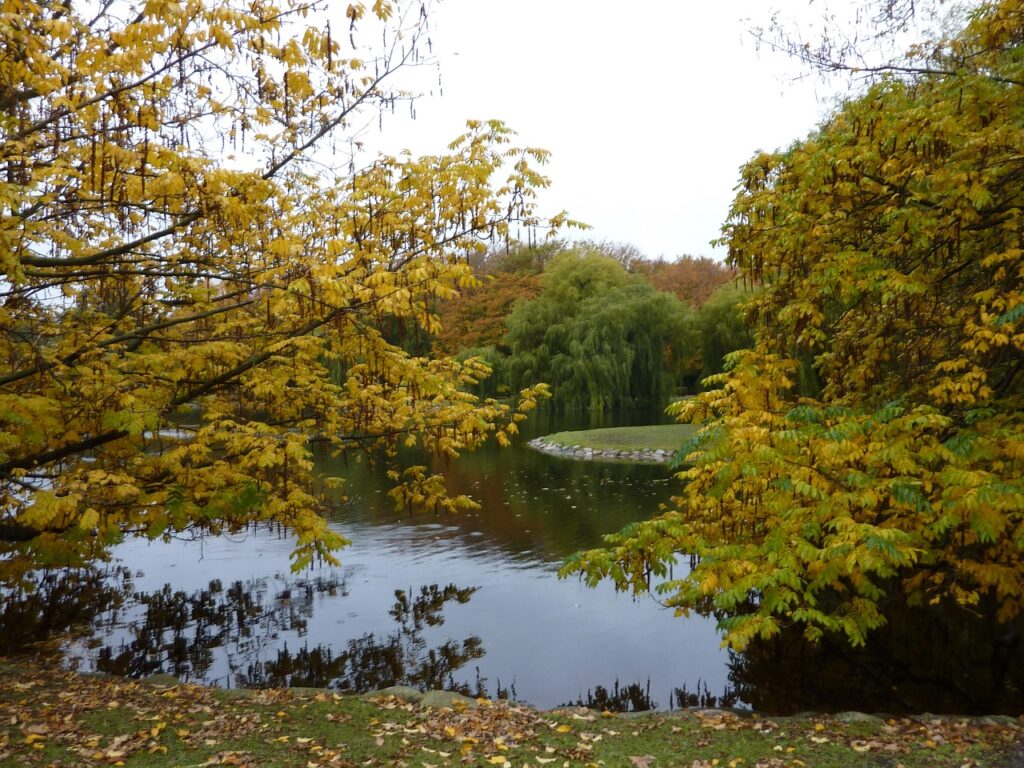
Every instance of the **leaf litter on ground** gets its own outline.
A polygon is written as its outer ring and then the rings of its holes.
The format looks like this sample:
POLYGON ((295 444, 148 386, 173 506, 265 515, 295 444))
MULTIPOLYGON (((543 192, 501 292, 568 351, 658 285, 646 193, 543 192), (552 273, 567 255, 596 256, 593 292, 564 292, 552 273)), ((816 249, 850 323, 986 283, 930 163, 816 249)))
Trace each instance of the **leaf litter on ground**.
POLYGON ((828 715, 791 719, 741 715, 727 710, 697 710, 641 716, 623 716, 577 708, 543 712, 515 702, 478 700, 470 706, 457 699, 449 706, 423 707, 389 695, 359 697, 322 689, 227 691, 163 680, 146 682, 74 673, 54 663, 0 660, 0 766, 90 767, 95 766, 290 768, 440 768, 444 766, 485 766, 555 768, 601 766, 633 768, 812 768, 816 766, 860 766, 977 768, 1024 764, 1022 719, 919 716, 848 722, 828 715))

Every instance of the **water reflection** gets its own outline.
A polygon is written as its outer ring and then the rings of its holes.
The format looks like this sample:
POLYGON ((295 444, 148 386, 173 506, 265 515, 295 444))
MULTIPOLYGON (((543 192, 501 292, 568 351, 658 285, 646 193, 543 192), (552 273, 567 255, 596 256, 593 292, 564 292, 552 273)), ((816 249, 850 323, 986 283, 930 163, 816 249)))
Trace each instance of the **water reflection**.
MULTIPOLYGON (((437 533, 441 540, 473 547, 485 546, 490 553, 499 547, 507 557, 526 564, 553 565, 579 549, 600 546, 604 535, 657 513, 679 487, 666 466, 583 461, 550 456, 522 446, 499 452, 485 450, 448 462, 432 458, 431 471, 443 475, 451 494, 470 496, 481 505, 478 511, 453 514, 396 510, 384 491, 388 486, 383 467, 352 466, 346 471, 345 502, 336 506, 333 519, 342 527, 354 524, 379 526, 434 523, 443 529, 437 533)), ((339 474, 337 460, 321 455, 317 468, 325 474, 339 474)))
POLYGON ((650 679, 644 684, 632 683, 620 688, 620 683, 617 678, 610 690, 602 685, 596 685, 592 690, 588 688, 586 695, 561 706, 579 706, 603 711, 624 712, 638 712, 658 709, 659 704, 650 696, 650 679))
MULTIPOLYGON (((162 671, 211 684, 331 686, 344 691, 359 691, 401 683, 423 688, 448 688, 475 695, 516 696, 543 708, 569 702, 617 710, 702 706, 750 705, 767 713, 854 708, 871 711, 936 710, 974 712, 1019 710, 1024 697, 1024 628, 997 624, 955 613, 892 612, 888 629, 872 635, 869 649, 852 652, 839 642, 809 647, 793 631, 754 645, 741 657, 723 652, 713 620, 695 615, 681 621, 651 599, 635 601, 604 584, 591 591, 576 580, 558 581, 553 571, 568 553, 601 544, 601 535, 650 516, 679 488, 664 466, 581 462, 549 456, 521 446, 506 450, 487 449, 451 463, 433 463, 455 493, 468 493, 482 504, 475 514, 445 515, 397 513, 387 496, 383 468, 339 467, 321 456, 322 471, 346 476, 347 503, 340 503, 331 524, 355 543, 341 554, 344 570, 325 569, 287 576, 292 540, 266 531, 193 543, 127 541, 115 551, 126 567, 40 575, 35 590, 1 594, 0 653, 11 653, 34 640, 88 623, 84 638, 67 644, 67 654, 86 668, 135 676, 162 671)), ((548 422, 542 413, 521 438, 600 424, 548 422)))
POLYGON ((154 592, 136 592, 132 597, 131 616, 122 617, 118 611, 107 611, 94 621, 97 638, 123 625, 128 629, 123 640, 115 645, 96 640, 90 643, 96 655, 95 667, 98 671, 132 677, 168 673, 187 680, 209 680, 218 658, 214 651, 223 650, 227 668, 236 674, 245 659, 258 655, 284 631, 302 635, 312 614, 314 596, 345 594, 344 582, 333 576, 294 580, 272 594, 267 578, 231 582, 226 588, 219 579, 211 580, 207 588, 188 593, 175 589, 169 584, 154 592))
POLYGON ((22 586, 0 590, 0 656, 24 652, 36 643, 45 641, 79 627, 88 626, 102 610, 115 610, 122 605, 130 590, 131 576, 130 571, 122 566, 108 569, 58 569, 37 572, 29 583, 22 586))
MULTIPOLYGON (((1006 626, 987 619, 984 605, 977 614, 954 608, 916 608, 890 613, 888 626, 872 635, 868 647, 854 650, 833 637, 811 646, 793 629, 751 644, 744 654, 731 654, 729 682, 719 687, 699 680, 692 691, 667 664, 645 682, 596 684, 568 702, 563 694, 578 681, 624 661, 613 653, 587 668, 587 654, 622 641, 629 627, 613 618, 594 639, 579 633, 566 638, 580 656, 552 651, 553 640, 542 620, 528 627, 489 627, 486 602, 474 609, 470 604, 483 594, 481 588, 436 583, 395 590, 381 629, 335 638, 340 614, 349 599, 349 580, 360 581, 358 568, 343 579, 336 571, 304 578, 264 577, 223 583, 215 578, 200 589, 136 588, 141 575, 119 568, 39 573, 32 589, 10 590, 0 595, 0 654, 17 653, 36 641, 74 631, 81 633, 66 649, 86 669, 131 676, 168 672, 184 679, 224 685, 328 687, 353 693, 402 684, 425 690, 443 688, 474 696, 517 699, 517 681, 530 702, 543 706, 570 704, 617 712, 661 708, 750 706, 765 714, 839 710, 1018 714, 1024 697, 1024 620, 1006 626), (524 654, 515 657, 501 642, 506 634, 524 654), (499 659, 487 668, 488 653, 497 648, 499 659), (315 631, 327 619, 335 630, 315 631), (683 687, 664 689, 664 681, 683 683, 683 687), (536 674, 548 679, 548 688, 538 685, 536 674)), ((568 613, 553 628, 561 637, 573 623, 588 616, 568 613)), ((679 645, 668 652, 682 656, 679 645)))
POLYGON ((741 698, 758 710, 779 715, 808 710, 836 711, 849 710, 898 713, 917 712, 1019 715, 1024 704, 1024 620, 1002 625, 993 620, 994 606, 979 606, 970 611, 953 606, 935 607, 903 607, 887 611, 888 624, 870 635, 866 647, 853 649, 840 639, 826 636, 817 646, 807 643, 796 628, 788 628, 769 640, 755 640, 742 655, 732 656, 730 678, 741 698))
MULTIPOLYGON (((601 684, 587 690, 586 695, 568 703, 563 706, 581 706, 602 711, 621 712, 639 712, 659 709, 661 705, 651 695, 651 682, 649 678, 644 685, 638 682, 622 686, 617 678, 610 689, 601 684)), ((705 708, 726 708, 741 707, 744 703, 734 689, 727 687, 721 694, 713 695, 705 682, 698 680, 695 691, 690 692, 686 686, 672 690, 667 709, 705 708)))
POLYGON ((448 639, 432 646, 424 636, 424 630, 444 625, 443 610, 447 603, 466 604, 477 590, 451 584, 422 586, 416 595, 398 589, 389 613, 398 628, 382 637, 370 632, 350 640, 339 649, 327 644, 293 646, 305 636, 317 597, 347 595, 345 582, 335 575, 286 581, 282 588, 272 590, 268 578, 236 581, 226 586, 216 579, 207 587, 190 593, 167 586, 152 592, 136 592, 118 608, 95 611, 92 637, 84 642, 89 668, 130 678, 168 672, 182 679, 248 687, 287 686, 330 687, 355 693, 401 684, 423 689, 446 688, 485 696, 484 680, 477 675, 476 689, 455 681, 454 674, 468 663, 485 655, 481 639, 472 635, 461 640, 448 639), (105 639, 120 634, 122 641, 110 644, 105 639))
POLYGON ((473 588, 459 588, 452 584, 442 588, 433 584, 422 588, 412 600, 404 590, 395 590, 395 602, 389 612, 399 627, 395 631, 381 638, 370 633, 349 641, 344 649, 337 652, 326 646, 304 647, 293 653, 286 647, 278 651, 275 659, 250 665, 245 673, 237 677, 238 684, 248 687, 270 687, 291 686, 328 687, 350 692, 366 692, 394 685, 408 685, 422 690, 447 689, 485 697, 484 681, 478 675, 475 691, 465 683, 457 684, 453 675, 469 662, 485 656, 482 641, 474 635, 460 641, 448 640, 431 648, 423 636, 424 628, 444 625, 443 608, 450 600, 465 605, 477 590, 473 588))

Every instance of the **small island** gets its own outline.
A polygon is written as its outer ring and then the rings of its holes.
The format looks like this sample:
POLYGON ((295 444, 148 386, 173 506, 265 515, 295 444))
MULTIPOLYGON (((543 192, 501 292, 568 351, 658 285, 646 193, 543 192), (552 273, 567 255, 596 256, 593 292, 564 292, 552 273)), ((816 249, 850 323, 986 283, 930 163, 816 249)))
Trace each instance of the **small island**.
POLYGON ((652 462, 668 462, 674 459, 680 447, 694 435, 697 427, 691 424, 667 424, 559 432, 533 439, 528 444, 535 449, 558 455, 587 460, 602 460, 652 462))

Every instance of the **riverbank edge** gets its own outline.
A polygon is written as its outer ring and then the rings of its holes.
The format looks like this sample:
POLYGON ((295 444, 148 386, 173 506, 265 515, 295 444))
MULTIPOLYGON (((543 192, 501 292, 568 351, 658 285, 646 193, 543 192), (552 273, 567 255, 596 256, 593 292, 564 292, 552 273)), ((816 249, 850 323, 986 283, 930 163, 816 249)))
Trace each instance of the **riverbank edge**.
POLYGON ((641 449, 629 450, 605 449, 586 447, 579 444, 570 445, 549 441, 547 435, 529 440, 527 445, 536 450, 561 457, 585 460, 610 461, 623 461, 641 463, 671 463, 675 458, 678 452, 659 449, 641 449))
POLYGON ((905 768, 1024 765, 1024 718, 920 715, 893 717, 852 712, 830 715, 803 713, 788 717, 768 717, 745 711, 700 708, 619 714, 568 706, 544 712, 516 702, 473 699, 446 691, 426 691, 397 686, 358 695, 317 688, 219 689, 185 683, 167 674, 137 680, 101 674, 80 674, 40 660, 0 658, 0 764, 10 757, 25 765, 106 765, 147 766, 190 765, 290 766, 437 765, 561 766, 640 765, 647 765, 775 767, 859 767, 870 754, 887 760, 897 756, 905 768))

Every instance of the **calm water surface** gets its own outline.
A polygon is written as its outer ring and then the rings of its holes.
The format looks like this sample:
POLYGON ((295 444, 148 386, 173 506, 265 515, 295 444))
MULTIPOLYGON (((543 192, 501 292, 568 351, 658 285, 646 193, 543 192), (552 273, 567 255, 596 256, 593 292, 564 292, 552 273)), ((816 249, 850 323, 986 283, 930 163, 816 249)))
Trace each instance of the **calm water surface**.
POLYGON ((481 503, 480 511, 456 515, 408 514, 393 510, 382 471, 321 461, 322 472, 347 477, 347 498, 330 523, 354 543, 341 553, 341 568, 320 567, 294 576, 289 570, 290 538, 270 532, 169 543, 127 542, 114 552, 120 566, 109 581, 118 585, 84 639, 68 645, 66 653, 82 667, 136 675, 164 671, 215 685, 325 685, 348 690, 367 690, 396 683, 452 688, 475 694, 511 696, 544 708, 579 701, 633 708, 677 706, 688 693, 722 694, 728 686, 728 658, 712 620, 700 617, 680 619, 649 597, 635 600, 604 585, 590 590, 575 579, 559 580, 555 572, 567 554, 600 544, 602 535, 652 515, 680 488, 663 466, 574 461, 540 453, 525 446, 528 437, 568 428, 649 422, 660 414, 568 418, 542 414, 532 419, 516 447, 490 448, 433 468, 446 474, 452 493, 466 493, 481 503))

